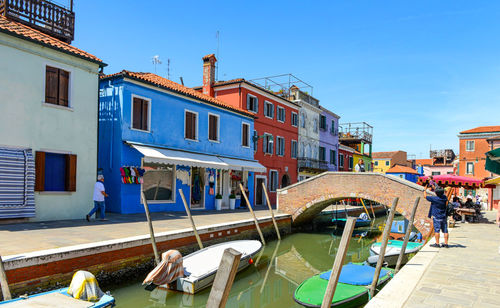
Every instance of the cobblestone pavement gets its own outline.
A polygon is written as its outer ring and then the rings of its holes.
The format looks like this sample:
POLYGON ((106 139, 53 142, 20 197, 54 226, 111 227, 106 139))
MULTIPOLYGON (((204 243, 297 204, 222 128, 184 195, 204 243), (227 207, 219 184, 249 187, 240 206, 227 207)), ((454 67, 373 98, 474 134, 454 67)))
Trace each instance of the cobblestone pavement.
POLYGON ((457 224, 456 228, 450 229, 450 248, 441 248, 420 280, 412 294, 407 301, 405 307, 489 307, 500 307, 500 229, 494 222, 496 212, 487 212, 482 223, 457 224))

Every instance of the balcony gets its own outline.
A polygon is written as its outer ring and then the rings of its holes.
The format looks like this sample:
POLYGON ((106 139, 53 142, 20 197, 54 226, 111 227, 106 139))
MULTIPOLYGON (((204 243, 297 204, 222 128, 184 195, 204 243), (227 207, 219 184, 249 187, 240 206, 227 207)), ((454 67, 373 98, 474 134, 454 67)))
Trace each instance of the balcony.
POLYGON ((68 9, 46 0, 0 0, 0 14, 10 19, 24 24, 69 44, 74 38, 74 29, 75 15, 72 9, 68 9))
POLYGON ((304 171, 306 170, 314 172, 320 172, 327 171, 328 169, 328 162, 323 160, 319 160, 305 157, 299 157, 298 159, 298 163, 299 171, 304 171))
POLYGON ((348 144, 356 144, 360 142, 371 144, 372 142, 373 131, 373 127, 365 122, 359 122, 357 123, 347 123, 339 125, 339 137, 342 142, 348 144))

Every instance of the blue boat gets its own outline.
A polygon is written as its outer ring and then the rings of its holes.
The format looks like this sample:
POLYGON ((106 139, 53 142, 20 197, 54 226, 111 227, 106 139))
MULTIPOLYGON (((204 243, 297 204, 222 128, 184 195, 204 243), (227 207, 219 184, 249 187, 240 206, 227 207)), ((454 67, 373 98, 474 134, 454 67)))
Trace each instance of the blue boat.
POLYGON ((27 308, 32 307, 65 307, 70 308, 75 307, 83 307, 82 303, 86 303, 88 308, 106 308, 115 306, 115 300, 111 295, 105 294, 96 302, 91 302, 74 298, 68 294, 68 287, 37 294, 25 297, 21 297, 14 299, 0 302, 0 306, 3 308, 14 308, 23 307, 27 308))

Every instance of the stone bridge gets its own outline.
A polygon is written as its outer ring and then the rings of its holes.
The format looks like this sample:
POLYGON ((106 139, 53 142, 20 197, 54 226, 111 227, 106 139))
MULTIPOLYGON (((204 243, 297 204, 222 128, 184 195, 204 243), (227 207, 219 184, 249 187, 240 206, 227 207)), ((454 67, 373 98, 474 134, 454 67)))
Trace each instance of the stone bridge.
POLYGON ((413 225, 426 237, 431 231, 431 220, 427 218, 430 203, 423 198, 423 187, 412 182, 394 176, 376 173, 326 172, 279 190, 277 196, 277 206, 280 211, 292 215, 292 220, 294 225, 306 223, 333 202, 346 198, 360 198, 377 202, 390 207, 394 198, 399 196, 399 200, 396 210, 408 219, 411 214, 411 210, 417 196, 421 197, 413 225))

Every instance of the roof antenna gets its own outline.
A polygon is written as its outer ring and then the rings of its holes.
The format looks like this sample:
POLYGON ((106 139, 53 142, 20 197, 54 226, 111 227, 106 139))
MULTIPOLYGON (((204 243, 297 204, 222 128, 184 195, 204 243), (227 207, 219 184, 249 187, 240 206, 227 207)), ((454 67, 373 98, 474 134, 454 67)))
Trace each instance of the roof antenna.
POLYGON ((219 30, 217 30, 216 35, 217 43, 216 56, 217 60, 216 67, 216 75, 215 80, 217 81, 219 80, 218 75, 218 70, 220 61, 219 56, 219 48, 220 34, 219 30))
POLYGON ((178 77, 180 78, 180 81, 183 86, 184 86, 183 77, 182 76, 178 77))
POLYGON ((167 79, 171 80, 170 79, 170 59, 167 59, 167 79))
POLYGON ((152 62, 154 65, 155 75, 157 72, 157 65, 162 64, 162 63, 159 57, 160 57, 159 55, 155 55, 154 57, 153 55, 152 62))

